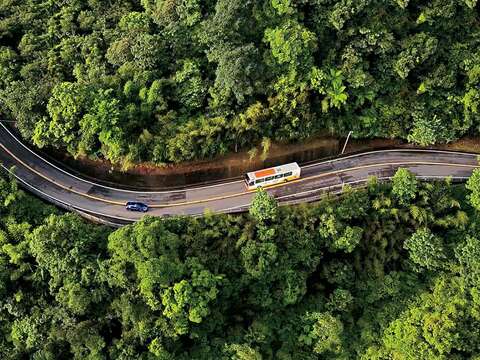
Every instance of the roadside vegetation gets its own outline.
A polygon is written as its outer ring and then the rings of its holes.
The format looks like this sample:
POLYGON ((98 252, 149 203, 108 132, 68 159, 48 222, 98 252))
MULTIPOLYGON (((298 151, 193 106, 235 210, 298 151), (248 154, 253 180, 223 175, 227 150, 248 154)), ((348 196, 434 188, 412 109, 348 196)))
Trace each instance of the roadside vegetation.
POLYGON ((13 181, 0 179, 0 359, 6 359, 186 359, 229 359, 246 360, 275 359, 404 359, 409 360, 478 359, 480 352, 480 170, 476 171, 467 185, 452 185, 449 181, 428 183, 417 181, 407 170, 400 170, 390 184, 380 184, 373 178, 363 190, 347 189, 341 196, 329 198, 314 204, 280 208, 266 192, 258 193, 249 213, 237 216, 207 214, 203 217, 147 218, 133 225, 116 230, 88 223, 73 214, 64 214, 19 190, 13 181))
POLYGON ((39 146, 53 146, 65 149, 71 154, 105 158, 124 165, 145 161, 161 164, 210 157, 240 149, 251 149, 260 143, 266 148, 272 141, 298 141, 320 133, 343 136, 352 129, 356 138, 384 137, 404 139, 422 145, 449 142, 466 134, 477 135, 479 130, 480 78, 480 23, 477 0, 338 0, 139 0, 84 1, 0 0, 0 110, 8 119, 15 120, 24 137, 39 146))

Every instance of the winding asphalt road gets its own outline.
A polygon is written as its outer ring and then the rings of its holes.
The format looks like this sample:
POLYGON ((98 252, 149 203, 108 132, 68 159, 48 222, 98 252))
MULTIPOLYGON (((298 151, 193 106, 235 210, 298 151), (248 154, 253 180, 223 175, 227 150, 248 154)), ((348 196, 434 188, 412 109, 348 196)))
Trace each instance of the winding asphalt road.
MULTIPOLYGON (((147 203, 151 208, 148 215, 163 216, 182 214, 191 215, 201 215, 208 209, 217 212, 239 212, 247 209, 254 194, 246 191, 243 181, 232 181, 214 185, 191 187, 180 190, 162 191, 134 191, 100 185, 69 173, 44 159, 28 148, 4 125, 0 123, 0 166, 7 171, 15 165, 14 175, 23 187, 44 199, 66 209, 78 212, 84 216, 113 225, 119 226, 139 220, 144 214, 125 211, 124 205, 126 201, 135 200, 147 203)), ((392 176, 398 167, 408 168, 419 177, 429 179, 443 178, 449 176, 457 180, 465 180, 478 165, 476 154, 430 150, 418 150, 397 149, 393 150, 372 151, 308 165, 303 167, 301 179, 269 188, 268 191, 282 203, 289 204, 316 200, 327 192, 340 192, 344 184, 361 184, 371 176, 376 176, 380 179, 386 179, 392 176)))

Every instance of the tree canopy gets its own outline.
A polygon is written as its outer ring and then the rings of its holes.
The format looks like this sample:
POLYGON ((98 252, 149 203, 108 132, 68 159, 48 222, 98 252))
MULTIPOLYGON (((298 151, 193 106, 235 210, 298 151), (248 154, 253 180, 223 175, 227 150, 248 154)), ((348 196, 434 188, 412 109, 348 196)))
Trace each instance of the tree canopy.
POLYGON ((338 197, 328 197, 317 203, 292 207, 279 206, 265 190, 257 193, 250 212, 238 215, 215 215, 208 213, 201 217, 146 218, 134 224, 116 230, 88 223, 73 214, 63 213, 22 192, 11 179, 0 178, 0 358, 5 359, 211 359, 397 359, 474 359, 480 352, 480 267, 479 212, 469 200, 469 191, 462 185, 454 185, 449 181, 415 184, 415 196, 399 196, 397 185, 371 180, 365 190, 348 189, 338 197))
POLYGON ((477 134, 480 129, 480 54, 477 40, 480 32, 477 0, 334 0, 160 0, 65 1, 11 0, 0 2, 0 106, 5 116, 15 121, 24 138, 39 146, 53 146, 65 149, 74 156, 102 157, 121 164, 144 161, 160 164, 210 157, 241 148, 248 150, 262 141, 297 141, 322 133, 343 135, 352 130, 355 137, 401 138, 420 145, 450 142, 466 134, 477 134))

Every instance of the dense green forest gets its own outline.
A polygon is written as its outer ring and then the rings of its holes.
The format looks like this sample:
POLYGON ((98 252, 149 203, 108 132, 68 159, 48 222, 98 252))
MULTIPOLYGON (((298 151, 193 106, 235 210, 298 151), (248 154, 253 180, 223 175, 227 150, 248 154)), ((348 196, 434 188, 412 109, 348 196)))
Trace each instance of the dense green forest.
POLYGON ((280 208, 266 192, 259 192, 248 214, 235 216, 206 214, 203 218, 176 217, 164 219, 149 217, 133 225, 116 230, 88 223, 73 214, 64 214, 19 190, 14 182, 4 179, 0 181, 0 359, 116 359, 203 360, 320 359, 411 360, 480 359, 480 169, 465 186, 444 182, 422 183, 406 170, 400 170, 389 185, 371 179, 364 190, 347 189, 340 197, 327 198, 316 204, 280 208))
POLYGON ((50 145, 66 149, 72 154, 106 158, 126 166, 139 161, 149 161, 159 164, 209 157, 240 149, 250 149, 261 142, 266 148, 271 141, 298 141, 320 133, 342 136, 352 129, 355 137, 401 138, 423 145, 451 141, 465 134, 478 134, 480 123, 480 21, 478 0, 108 0, 0 0, 0 111, 8 118, 15 120, 24 137, 39 146, 50 145))

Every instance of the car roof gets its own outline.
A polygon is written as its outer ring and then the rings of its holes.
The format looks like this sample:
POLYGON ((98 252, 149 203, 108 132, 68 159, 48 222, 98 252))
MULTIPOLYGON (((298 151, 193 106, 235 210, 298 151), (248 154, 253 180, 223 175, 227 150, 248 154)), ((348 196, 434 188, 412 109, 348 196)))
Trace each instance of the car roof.
POLYGON ((141 202, 135 201, 129 201, 125 204, 128 206, 129 205, 134 205, 149 206, 146 204, 141 202))

